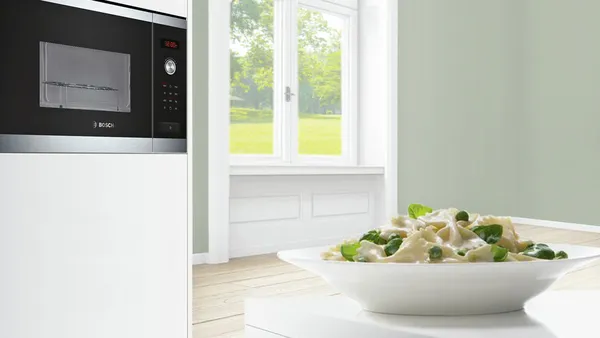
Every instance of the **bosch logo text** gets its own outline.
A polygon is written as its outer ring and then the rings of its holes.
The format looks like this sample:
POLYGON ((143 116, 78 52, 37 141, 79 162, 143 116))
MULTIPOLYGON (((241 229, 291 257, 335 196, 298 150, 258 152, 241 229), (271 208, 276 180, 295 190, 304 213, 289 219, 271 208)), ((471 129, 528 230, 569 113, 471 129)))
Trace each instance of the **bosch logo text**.
POLYGON ((110 128, 115 128, 115 124, 112 122, 98 122, 94 121, 93 126, 95 128, 107 128, 112 129, 110 128))

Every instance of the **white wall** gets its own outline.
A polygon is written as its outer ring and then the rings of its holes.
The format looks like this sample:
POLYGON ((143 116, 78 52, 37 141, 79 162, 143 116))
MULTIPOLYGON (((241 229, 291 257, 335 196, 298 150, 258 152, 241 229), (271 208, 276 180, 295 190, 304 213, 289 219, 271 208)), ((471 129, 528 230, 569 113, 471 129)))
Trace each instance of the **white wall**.
POLYGON ((235 257, 275 252, 280 250, 333 244, 347 238, 355 236, 384 223, 383 175, 306 175, 302 176, 231 176, 230 211, 231 232, 230 255, 235 257))
POLYGON ((187 155, 80 155, 0 154, 0 337, 30 338, 49 337, 74 338, 187 337, 188 281, 187 171, 187 155))
POLYGON ((383 166, 385 162, 386 150, 386 123, 388 115, 389 90, 388 85, 388 54, 387 23, 388 15, 386 11, 385 1, 379 0, 361 0, 359 4, 359 27, 358 31, 359 37, 359 110, 359 164, 366 165, 383 166))

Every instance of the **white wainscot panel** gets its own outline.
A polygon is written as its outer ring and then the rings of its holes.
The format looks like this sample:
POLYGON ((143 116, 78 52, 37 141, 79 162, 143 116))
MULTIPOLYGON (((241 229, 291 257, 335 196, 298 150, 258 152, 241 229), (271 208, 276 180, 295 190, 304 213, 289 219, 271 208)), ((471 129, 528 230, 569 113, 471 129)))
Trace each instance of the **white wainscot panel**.
POLYGON ((268 197, 256 197, 234 198, 230 199, 230 223, 242 223, 264 221, 298 219, 300 216, 300 196, 270 196, 268 197))
POLYGON ((357 215, 348 215, 332 217, 315 218, 311 220, 292 220, 272 221, 231 224, 231 257, 239 257, 262 254, 272 253, 282 250, 296 249, 308 247, 333 245, 345 239, 356 237, 373 227, 373 218, 368 214, 361 214, 357 215))
POLYGON ((369 212, 369 202, 370 198, 369 193, 347 193, 343 194, 315 194, 312 198, 312 216, 315 217, 334 216, 347 215, 364 214, 369 212))
POLYGON ((235 257, 271 253, 282 250, 334 244, 344 239, 354 237, 384 222, 383 202, 383 175, 334 175, 320 176, 232 176, 231 181, 231 201, 230 256, 235 257))

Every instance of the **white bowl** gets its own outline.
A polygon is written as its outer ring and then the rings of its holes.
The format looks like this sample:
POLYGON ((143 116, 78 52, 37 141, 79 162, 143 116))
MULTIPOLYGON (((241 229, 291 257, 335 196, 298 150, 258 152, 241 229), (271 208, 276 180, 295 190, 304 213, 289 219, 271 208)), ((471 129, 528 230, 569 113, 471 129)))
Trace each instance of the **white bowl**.
POLYGON ((472 315, 508 312, 522 309, 527 301, 546 290, 558 279, 600 257, 600 248, 571 245, 548 244, 554 251, 563 250, 569 254, 569 259, 545 261, 487 263, 461 263, 427 264, 397 263, 362 263, 321 260, 320 255, 327 247, 312 248, 279 252, 278 257, 282 260, 317 274, 340 292, 359 303, 365 311, 381 313, 409 315, 472 315))

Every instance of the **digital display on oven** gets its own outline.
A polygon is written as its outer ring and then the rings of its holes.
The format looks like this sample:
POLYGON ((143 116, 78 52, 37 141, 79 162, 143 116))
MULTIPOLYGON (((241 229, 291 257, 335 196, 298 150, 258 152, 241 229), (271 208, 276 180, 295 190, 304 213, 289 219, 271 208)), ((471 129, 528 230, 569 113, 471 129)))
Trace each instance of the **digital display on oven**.
POLYGON ((178 41, 174 40, 166 39, 162 39, 162 43, 161 44, 162 48, 173 49, 179 49, 180 44, 179 43, 178 41))

